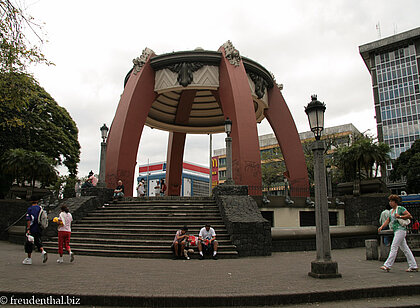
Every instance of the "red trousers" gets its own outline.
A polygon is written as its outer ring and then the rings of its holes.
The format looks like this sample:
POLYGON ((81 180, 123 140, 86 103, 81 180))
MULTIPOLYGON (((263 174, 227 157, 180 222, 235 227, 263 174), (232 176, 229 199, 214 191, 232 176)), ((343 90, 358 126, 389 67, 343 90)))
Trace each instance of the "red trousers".
POLYGON ((58 251, 60 255, 60 257, 63 253, 63 245, 64 245, 66 250, 69 252, 71 251, 69 243, 70 243, 70 240, 71 232, 63 231, 58 231, 58 251))

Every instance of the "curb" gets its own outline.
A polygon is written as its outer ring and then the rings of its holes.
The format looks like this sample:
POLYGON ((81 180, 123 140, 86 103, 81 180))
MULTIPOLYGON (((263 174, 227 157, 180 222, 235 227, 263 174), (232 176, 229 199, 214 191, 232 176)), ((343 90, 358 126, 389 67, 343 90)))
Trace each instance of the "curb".
POLYGON ((330 291, 301 293, 273 294, 263 295, 259 294, 239 295, 222 295, 217 297, 209 296, 146 296, 98 295, 88 295, 47 293, 7 292, 0 291, 0 299, 11 298, 31 300, 35 298, 36 300, 43 299, 51 304, 56 300, 70 300, 72 303, 61 302, 60 304, 73 304, 97 306, 156 307, 185 307, 250 306, 262 306, 285 305, 346 300, 381 297, 407 296, 420 294, 420 284, 418 285, 410 285, 355 289, 350 289, 330 291))

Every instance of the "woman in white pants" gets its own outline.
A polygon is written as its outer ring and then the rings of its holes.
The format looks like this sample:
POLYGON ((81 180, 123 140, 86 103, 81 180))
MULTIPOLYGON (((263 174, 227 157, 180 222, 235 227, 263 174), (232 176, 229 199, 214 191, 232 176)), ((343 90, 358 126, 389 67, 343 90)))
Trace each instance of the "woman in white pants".
POLYGON ((411 251, 406 242, 406 228, 399 223, 397 219, 412 219, 411 214, 403 207, 397 205, 400 199, 398 195, 391 195, 388 197, 389 201, 389 205, 391 206, 390 215, 388 219, 379 227, 378 231, 380 231, 390 223, 390 228, 394 231, 394 235, 390 250, 389 256, 388 257, 381 269, 388 272, 391 268, 395 261, 396 255, 397 257, 398 248, 400 248, 406 256, 409 267, 406 271, 409 272, 418 272, 418 267, 416 261, 411 251))

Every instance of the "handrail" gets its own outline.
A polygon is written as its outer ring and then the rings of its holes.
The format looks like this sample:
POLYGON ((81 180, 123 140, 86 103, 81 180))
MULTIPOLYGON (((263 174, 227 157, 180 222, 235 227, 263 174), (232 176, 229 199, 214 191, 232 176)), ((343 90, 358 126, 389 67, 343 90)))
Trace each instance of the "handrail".
POLYGON ((5 233, 18 222, 27 214, 25 212, 22 216, 13 223, 6 228, 6 229, 1 232, 1 234, 4 234, 5 233))

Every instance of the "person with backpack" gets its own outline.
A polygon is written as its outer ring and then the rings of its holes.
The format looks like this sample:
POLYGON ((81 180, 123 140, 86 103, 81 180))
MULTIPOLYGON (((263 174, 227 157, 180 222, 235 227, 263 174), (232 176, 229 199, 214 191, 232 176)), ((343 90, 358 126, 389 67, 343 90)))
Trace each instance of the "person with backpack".
POLYGON ((406 239, 405 240, 407 231, 406 226, 410 223, 409 219, 412 219, 412 215, 407 211, 405 207, 399 206, 400 198, 398 195, 390 195, 388 198, 390 207, 391 207, 389 218, 379 227, 378 232, 382 231, 388 224, 394 232, 394 236, 392 242, 388 258, 380 269, 384 271, 389 272, 391 268, 395 261, 397 255, 398 249, 401 249, 405 255, 409 266, 406 272, 418 272, 418 267, 415 259, 412 252, 407 244, 406 239))
POLYGON ((73 219, 71 214, 67 206, 63 205, 61 208, 61 212, 58 219, 58 248, 59 258, 56 263, 63 263, 63 245, 68 252, 70 256, 70 262, 74 262, 74 254, 71 250, 70 245, 71 230, 71 226, 73 219))
POLYGON ((31 206, 27 210, 26 218, 27 224, 26 232, 27 240, 25 244, 25 251, 27 254, 27 258, 24 259, 22 263, 26 265, 32 265, 32 257, 31 259, 34 244, 42 254, 42 262, 46 263, 48 259, 48 255, 43 246, 41 239, 42 228, 41 227, 41 221, 45 228, 45 224, 48 225, 48 219, 45 211, 39 206, 37 201, 33 200, 31 206))

